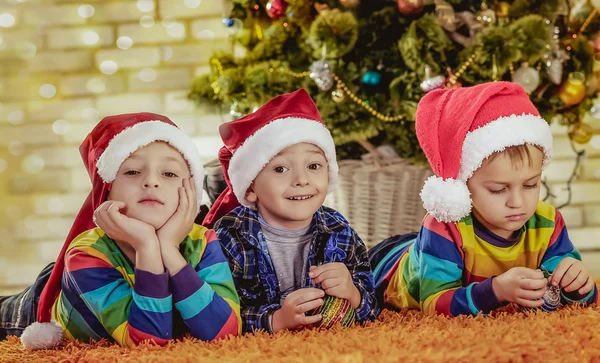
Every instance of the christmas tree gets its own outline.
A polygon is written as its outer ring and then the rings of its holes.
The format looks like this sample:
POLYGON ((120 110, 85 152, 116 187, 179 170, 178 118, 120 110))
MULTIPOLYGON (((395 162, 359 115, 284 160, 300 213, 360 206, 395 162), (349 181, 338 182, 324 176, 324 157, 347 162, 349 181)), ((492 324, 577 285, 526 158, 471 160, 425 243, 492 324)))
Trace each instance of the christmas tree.
POLYGON ((492 81, 508 80, 522 84, 545 119, 571 125, 571 136, 576 142, 587 143, 594 131, 581 120, 586 111, 600 112, 600 105, 593 107, 600 81, 600 1, 532 0, 501 1, 405 0, 233 0, 233 10, 222 22, 231 34, 232 52, 213 55, 210 61, 212 72, 194 80, 189 97, 198 102, 208 101, 229 107, 231 116, 237 118, 249 113, 273 97, 303 87, 310 92, 335 139, 341 158, 357 158, 365 151, 361 146, 391 144, 402 158, 424 160, 414 132, 415 109, 421 97, 433 89, 465 86, 492 81))

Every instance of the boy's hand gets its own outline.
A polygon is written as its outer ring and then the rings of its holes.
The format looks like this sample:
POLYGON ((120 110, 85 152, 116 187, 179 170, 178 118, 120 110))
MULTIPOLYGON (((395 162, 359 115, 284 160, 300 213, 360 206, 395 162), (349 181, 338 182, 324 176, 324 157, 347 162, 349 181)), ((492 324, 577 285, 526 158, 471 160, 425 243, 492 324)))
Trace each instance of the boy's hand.
POLYGON ((94 212, 93 222, 100 228, 111 238, 116 241, 122 242, 130 245, 134 250, 139 251, 148 247, 152 247, 158 242, 155 229, 151 225, 136 219, 129 217, 119 211, 126 207, 125 202, 116 201, 106 201, 99 206, 94 212))
POLYGON ((594 281, 591 277, 589 271, 582 261, 570 257, 566 257, 562 259, 549 279, 549 282, 554 286, 558 286, 566 292, 572 292, 578 289, 578 293, 582 295, 589 293, 594 288, 594 281))
POLYGON ((178 189, 179 195, 179 202, 177 210, 163 226, 157 230, 157 236, 160 242, 161 250, 172 247, 179 248, 179 245, 191 231, 198 212, 195 185, 193 178, 182 180, 183 186, 178 189))
POLYGON ((285 329, 297 329, 303 326, 315 323, 322 319, 322 315, 306 316, 305 313, 317 308, 323 304, 324 291, 316 288, 304 288, 292 292, 286 297, 282 306, 279 310, 275 311, 272 318, 272 329, 274 333, 278 332, 285 329))
POLYGON ((548 281, 541 270, 535 270, 524 267, 515 267, 492 279, 492 284, 493 290, 499 301, 516 303, 524 307, 536 308, 541 306, 544 302, 542 298, 546 291, 548 281))
POLYGON ((337 262, 329 263, 318 266, 311 266, 310 269, 309 275, 313 280, 313 284, 320 284, 327 294, 333 296, 349 300, 354 309, 359 308, 361 301, 361 296, 359 291, 354 284, 351 274, 345 264, 337 262))

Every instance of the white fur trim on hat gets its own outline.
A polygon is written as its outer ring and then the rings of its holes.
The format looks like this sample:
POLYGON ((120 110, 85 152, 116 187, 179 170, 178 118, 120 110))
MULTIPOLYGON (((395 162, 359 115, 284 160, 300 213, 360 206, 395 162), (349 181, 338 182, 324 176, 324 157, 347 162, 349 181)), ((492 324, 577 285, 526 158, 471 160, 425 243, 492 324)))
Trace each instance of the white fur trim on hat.
POLYGON ((462 149, 460 170, 456 179, 452 178, 444 179, 437 176, 430 177, 426 182, 421 192, 421 197, 425 209, 440 222, 457 222, 471 213, 472 203, 466 182, 482 164, 484 160, 493 154, 504 150, 508 147, 527 144, 541 146, 544 154, 542 167, 546 168, 552 157, 552 136, 549 125, 541 117, 528 114, 524 114, 519 116, 515 115, 500 118, 485 125, 467 134, 463 143, 462 149))
POLYGON ((471 211, 471 204, 470 193, 465 182, 453 179, 448 179, 444 180, 437 176, 431 176, 426 181, 421 191, 420 195, 425 209, 437 220, 441 222, 456 222, 468 215, 471 211))
POLYGON ((122 163, 133 153, 140 148, 156 141, 164 141, 179 151, 183 156, 187 162, 190 169, 190 173, 194 177, 197 195, 198 207, 200 207, 203 191, 203 165, 197 148, 191 139, 182 131, 178 128, 162 121, 146 121, 135 124, 131 127, 127 128, 112 138, 107 147, 97 161, 96 165, 100 176, 106 183, 112 183, 115 179, 122 163))
POLYGON ((485 125, 467 134, 462 147, 461 165, 458 177, 458 179, 466 182, 481 165, 483 161, 494 153, 503 151, 508 147, 520 145, 529 144, 540 146, 544 150, 543 169, 547 166, 552 157, 553 142, 550 128, 547 122, 541 117, 529 114, 524 114, 519 116, 515 115, 500 118, 485 125))
POLYGON ((338 174, 338 166, 336 158, 335 146, 329 130, 321 123, 313 120, 290 117, 275 120, 262 127, 251 136, 247 138, 244 142, 234 153, 231 159, 228 171, 233 191, 240 204, 253 208, 254 204, 246 200, 246 193, 251 184, 259 173, 270 160, 283 150, 292 145, 302 143, 311 143, 322 149, 328 162, 329 178, 329 184, 328 193, 332 192, 336 183, 338 174))
POLYGON ((50 349, 60 345, 63 339, 63 327, 57 322, 53 320, 52 321, 44 323, 35 322, 27 327, 26 328, 20 338, 24 348, 31 350, 50 349))

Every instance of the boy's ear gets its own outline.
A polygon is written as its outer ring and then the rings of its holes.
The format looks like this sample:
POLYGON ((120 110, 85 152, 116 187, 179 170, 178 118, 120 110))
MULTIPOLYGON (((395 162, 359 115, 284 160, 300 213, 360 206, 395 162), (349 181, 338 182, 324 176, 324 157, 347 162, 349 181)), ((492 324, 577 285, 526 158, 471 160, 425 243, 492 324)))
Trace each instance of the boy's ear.
POLYGON ((253 203, 256 203, 257 199, 257 196, 253 189, 253 184, 251 184, 246 193, 245 199, 246 198, 249 202, 253 203))

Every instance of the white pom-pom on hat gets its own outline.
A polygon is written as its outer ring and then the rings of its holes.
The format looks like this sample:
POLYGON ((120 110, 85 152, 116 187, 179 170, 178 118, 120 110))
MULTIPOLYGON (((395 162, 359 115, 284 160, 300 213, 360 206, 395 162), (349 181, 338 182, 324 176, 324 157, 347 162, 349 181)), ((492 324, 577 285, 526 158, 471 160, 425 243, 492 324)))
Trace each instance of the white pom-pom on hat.
POLYGON ((441 222, 456 222, 468 215, 471 211, 472 202, 470 197, 470 193, 465 182, 449 178, 445 180, 437 176, 431 176, 426 181, 420 194, 425 209, 437 220, 441 222))
POLYGON ((20 337, 22 343, 25 348, 31 350, 50 349, 59 345, 63 340, 63 327, 57 322, 53 320, 49 322, 42 323, 36 322, 28 326, 20 337))

